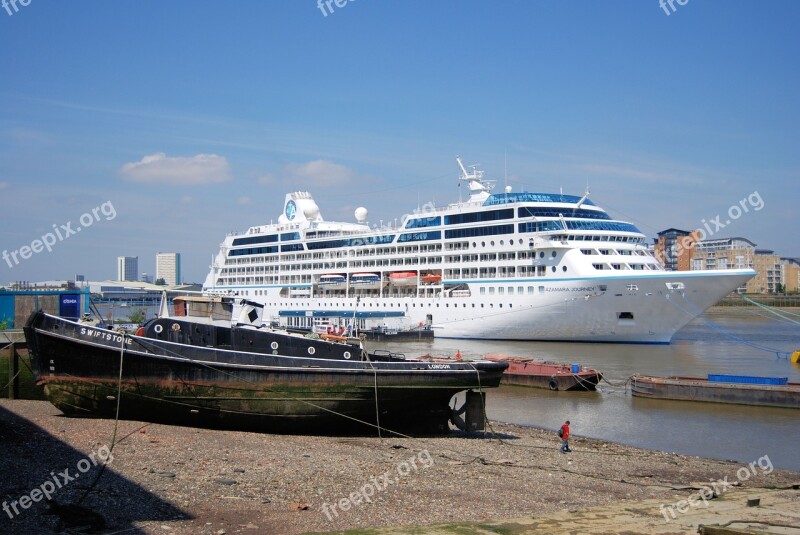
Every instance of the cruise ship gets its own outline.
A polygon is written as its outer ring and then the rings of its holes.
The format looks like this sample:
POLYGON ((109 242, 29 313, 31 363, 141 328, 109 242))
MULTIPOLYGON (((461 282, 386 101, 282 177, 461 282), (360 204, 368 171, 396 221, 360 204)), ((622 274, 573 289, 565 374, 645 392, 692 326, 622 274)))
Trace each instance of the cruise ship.
POLYGON ((657 343, 669 343, 677 330, 756 274, 750 269, 667 272, 648 250, 647 238, 634 224, 614 219, 585 195, 504 191, 493 195, 494 184, 475 166, 465 167, 459 157, 460 179, 470 198, 443 207, 425 206, 402 217, 398 224, 373 229, 367 222, 367 209, 357 208, 354 222, 326 222, 310 192, 287 193, 278 223, 255 226, 226 236, 213 261, 203 289, 208 294, 241 296, 265 304, 264 318, 277 326, 300 329, 399 330, 433 328, 436 338, 657 343))

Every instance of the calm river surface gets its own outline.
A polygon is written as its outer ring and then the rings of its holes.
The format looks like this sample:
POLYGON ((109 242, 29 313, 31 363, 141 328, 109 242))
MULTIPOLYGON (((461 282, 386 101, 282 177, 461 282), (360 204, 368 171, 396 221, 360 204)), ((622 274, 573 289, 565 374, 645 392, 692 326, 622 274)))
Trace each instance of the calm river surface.
MULTIPOLYGON (((581 436, 603 439, 640 447, 747 463, 767 455, 776 467, 800 470, 800 410, 694 402, 632 398, 629 388, 601 383, 600 392, 555 392, 533 388, 506 386, 487 392, 487 410, 489 419, 555 430, 568 418, 577 437, 573 447, 579 449, 581 436)), ((535 357, 562 362, 573 362, 600 369, 613 384, 623 383, 633 373, 703 376, 712 373, 789 377, 790 382, 800 382, 800 367, 772 353, 749 347, 731 336, 759 345, 790 352, 800 349, 800 324, 764 316, 765 312, 757 309, 736 309, 730 312, 712 313, 694 320, 675 335, 671 345, 585 344, 437 339, 431 342, 407 342, 391 344, 391 349, 409 356, 425 354, 454 356, 458 349, 467 358, 477 358, 488 353, 535 357)), ((796 308, 785 314, 795 321, 800 321, 796 308)), ((372 342, 370 348, 389 347, 372 342)))

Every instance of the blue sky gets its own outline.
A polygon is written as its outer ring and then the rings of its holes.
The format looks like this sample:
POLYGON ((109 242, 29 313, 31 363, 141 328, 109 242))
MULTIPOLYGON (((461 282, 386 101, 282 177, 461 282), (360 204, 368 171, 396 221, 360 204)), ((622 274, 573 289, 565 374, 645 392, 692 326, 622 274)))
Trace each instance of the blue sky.
POLYGON ((429 201, 441 205, 458 200, 456 154, 480 166, 503 187, 505 158, 509 185, 518 190, 582 193, 588 180, 592 199, 618 218, 632 221, 650 237, 667 227, 696 228, 716 217, 757 191, 763 203, 715 232, 714 237, 743 236, 784 256, 800 256, 796 227, 800 182, 800 33, 800 2, 689 1, 667 15, 656 0, 456 2, 354 0, 323 15, 315 0, 122 2, 30 0, 30 5, 0 10, 0 249, 14 252, 69 222, 74 231, 82 215, 102 206, 89 226, 18 262, 0 259, 0 281, 66 279, 79 272, 94 280, 116 277, 116 256, 139 256, 140 271, 154 273, 156 251, 181 252, 185 280, 202 282, 225 233, 278 219, 286 192, 310 189, 327 220, 352 220, 355 207, 367 206, 372 224, 393 220, 429 201))

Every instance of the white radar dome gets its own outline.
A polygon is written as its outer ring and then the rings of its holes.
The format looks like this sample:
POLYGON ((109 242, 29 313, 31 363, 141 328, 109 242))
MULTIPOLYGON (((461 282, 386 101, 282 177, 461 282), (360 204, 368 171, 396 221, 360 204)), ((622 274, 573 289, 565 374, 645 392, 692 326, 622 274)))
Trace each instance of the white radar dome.
POLYGON ((360 223, 364 223, 367 219, 368 215, 368 210, 364 207, 358 207, 355 211, 355 216, 356 220, 360 223))
POLYGON ((505 189, 505 193, 511 193, 512 189, 512 187, 510 186, 506 186, 505 189))

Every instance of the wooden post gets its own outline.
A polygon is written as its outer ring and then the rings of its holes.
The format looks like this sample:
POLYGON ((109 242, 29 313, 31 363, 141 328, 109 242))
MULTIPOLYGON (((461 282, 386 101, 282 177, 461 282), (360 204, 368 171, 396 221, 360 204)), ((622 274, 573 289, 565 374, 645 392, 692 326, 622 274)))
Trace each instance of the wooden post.
POLYGON ((18 378, 14 376, 18 373, 18 357, 15 343, 11 342, 9 346, 9 377, 10 381, 9 384, 8 399, 13 400, 18 397, 18 378))

